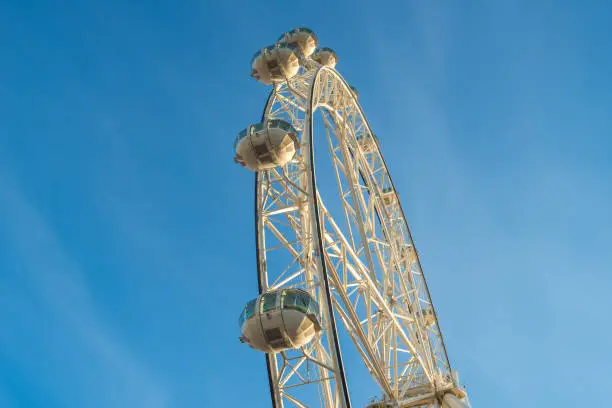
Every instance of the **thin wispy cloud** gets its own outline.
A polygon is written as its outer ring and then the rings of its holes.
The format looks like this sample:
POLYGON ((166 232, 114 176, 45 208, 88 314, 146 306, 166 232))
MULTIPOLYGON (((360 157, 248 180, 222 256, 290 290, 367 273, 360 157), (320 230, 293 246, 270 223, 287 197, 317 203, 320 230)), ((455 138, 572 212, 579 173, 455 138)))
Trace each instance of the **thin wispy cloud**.
POLYGON ((4 260, 0 287, 4 292, 12 290, 12 296, 3 298, 0 320, 11 328, 4 328, 1 340, 1 348, 5 359, 22 358, 28 362, 31 370, 24 374, 32 383, 37 381, 34 360, 36 356, 50 364, 45 370, 62 372, 62 376, 74 375, 75 393, 80 394, 79 386, 87 387, 88 394, 82 401, 86 406, 117 407, 137 406, 156 408, 173 407, 170 391, 150 368, 119 339, 98 308, 88 289, 88 284, 78 264, 62 246, 52 227, 22 193, 14 177, 4 169, 0 172, 0 216, 2 227, 1 234, 12 253, 1 256, 4 260), (50 330, 45 338, 30 338, 27 326, 39 325, 50 330))

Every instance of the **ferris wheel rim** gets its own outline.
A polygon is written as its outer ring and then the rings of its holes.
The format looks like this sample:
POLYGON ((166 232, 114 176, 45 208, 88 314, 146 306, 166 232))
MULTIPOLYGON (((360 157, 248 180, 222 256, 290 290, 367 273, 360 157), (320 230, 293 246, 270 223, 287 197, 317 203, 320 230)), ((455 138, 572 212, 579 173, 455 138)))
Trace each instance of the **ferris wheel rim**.
MULTIPOLYGON (((351 104, 358 112, 369 134, 373 134, 368 120, 361 105, 354 94, 350 92, 351 88, 343 77, 334 69, 327 67, 318 67, 313 74, 310 86, 310 94, 307 101, 306 115, 308 134, 304 135, 305 129, 302 129, 302 142, 307 139, 310 159, 311 185, 313 195, 311 199, 314 207, 314 221, 317 225, 316 232, 319 248, 323 248, 323 237, 320 223, 321 213, 318 201, 318 188, 316 180, 316 170, 314 154, 315 133, 312 126, 314 113, 317 109, 326 108, 320 104, 314 105, 314 96, 317 82, 323 72, 329 72, 335 80, 340 82, 345 90, 351 95, 351 104)), ((260 191, 259 186, 263 176, 256 172, 255 179, 255 187, 256 195, 255 199, 256 249, 259 289, 260 293, 265 290, 262 280, 267 277, 262 269, 260 241, 262 232, 260 222, 261 220, 258 203, 260 191)), ((278 85, 275 85, 268 98, 262 117, 262 122, 267 119, 274 104, 278 85)), ((331 299, 331 294, 329 290, 329 282, 325 283, 328 288, 325 292, 329 307, 330 318, 333 323, 335 307, 331 299)), ((380 145, 376 142, 376 148, 381 159, 391 187, 395 188, 387 165, 381 152, 380 145)), ((267 357, 268 372, 270 384, 270 391, 272 395, 273 406, 276 407, 276 398, 273 389, 270 358, 267 357)), ((437 318, 435 315, 436 322, 446 362, 450 370, 450 364, 437 318)), ((412 242, 412 237, 401 203, 397 202, 401 213, 401 217, 412 242)), ((323 277, 328 280, 324 256, 324 251, 318 251, 323 271, 323 277)), ((343 386, 348 397, 348 392, 344 370, 340 369, 340 373, 343 386)), ((426 282, 423 278, 427 295, 431 299, 426 282)), ((337 341, 337 333, 335 333, 336 349, 341 350, 337 341)), ((421 265, 417 255, 417 261, 420 270, 421 265)), ((347 407, 351 402, 347 401, 347 407)))
MULTIPOLYGON (((311 93, 309 98, 311 114, 311 123, 314 112, 318 107, 312 106, 312 101, 314 94, 316 82, 322 72, 329 72, 333 75, 335 79, 341 82, 346 90, 350 91, 351 87, 336 69, 325 66, 319 66, 314 74, 311 89, 311 93)), ((369 134, 374 134, 369 121, 361 105, 353 93, 351 92, 352 105, 357 108, 369 134)), ((262 122, 265 121, 267 116, 274 101, 274 96, 277 89, 277 84, 275 84, 273 89, 269 95, 262 116, 262 122)), ((377 140, 376 146, 388 177, 391 187, 395 190, 395 184, 379 144, 377 140)), ((397 204, 401 212, 403 222, 412 242, 414 242, 412 238, 412 233, 409 227, 401 201, 399 199, 397 204)), ((450 370, 452 371, 452 365, 449 358, 441 331, 441 329, 439 329, 442 346, 443 351, 450 370)), ((312 133, 312 127, 310 127, 309 144, 311 152, 314 150, 314 137, 312 133)), ((425 290, 431 300, 431 295, 426 279, 423 279, 425 290)), ((416 258, 420 270, 422 270, 420 259, 417 251, 416 258)), ((434 317, 438 326, 439 327, 439 321, 434 307, 433 309, 434 317)), ((311 158, 313 170, 315 168, 314 151, 311 158)), ((256 189, 258 179, 256 174, 256 189)))

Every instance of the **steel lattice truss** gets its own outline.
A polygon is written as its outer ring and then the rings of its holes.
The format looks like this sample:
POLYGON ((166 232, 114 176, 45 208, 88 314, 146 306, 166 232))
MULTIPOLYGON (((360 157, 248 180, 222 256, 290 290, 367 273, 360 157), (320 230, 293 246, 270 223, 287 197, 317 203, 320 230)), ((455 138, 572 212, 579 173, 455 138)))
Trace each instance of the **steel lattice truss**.
POLYGON ((339 346, 336 325, 345 328, 390 406, 438 406, 437 398, 442 392, 459 389, 448 360, 434 310, 408 226, 377 142, 351 89, 335 70, 305 62, 300 74, 275 86, 264 111, 264 119, 285 119, 297 129, 301 137, 300 153, 286 166, 256 173, 256 192, 257 257, 261 292, 282 287, 296 287, 308 291, 321 305, 323 334, 301 349, 266 355, 275 407, 350 407, 339 346), (334 168, 339 200, 344 219, 334 221, 317 188, 314 167, 313 139, 321 150, 327 144, 334 168), (318 120, 322 133, 314 126, 318 120))

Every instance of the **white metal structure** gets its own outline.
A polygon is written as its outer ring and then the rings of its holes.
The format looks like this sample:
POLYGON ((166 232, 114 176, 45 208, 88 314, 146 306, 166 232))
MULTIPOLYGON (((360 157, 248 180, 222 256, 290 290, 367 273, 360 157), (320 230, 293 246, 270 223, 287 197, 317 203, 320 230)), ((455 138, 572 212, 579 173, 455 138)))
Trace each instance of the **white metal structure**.
POLYGON ((449 363, 436 315, 406 220, 377 139, 373 134, 353 90, 333 67, 301 54, 299 73, 275 83, 263 113, 262 124, 278 118, 290 123, 299 135, 299 149, 296 155, 285 165, 260 170, 255 177, 255 217, 257 262, 260 294, 283 288, 299 288, 309 293, 319 304, 322 330, 307 344, 299 348, 266 354, 271 395, 274 408, 300 407, 352 407, 339 342, 338 329, 344 328, 380 390, 381 398, 369 407, 470 407, 466 395, 449 363), (338 197, 321 197, 314 162, 315 142, 317 149, 328 148, 336 174, 324 174, 327 180, 335 179, 338 197), (332 205, 340 216, 332 217, 332 205))

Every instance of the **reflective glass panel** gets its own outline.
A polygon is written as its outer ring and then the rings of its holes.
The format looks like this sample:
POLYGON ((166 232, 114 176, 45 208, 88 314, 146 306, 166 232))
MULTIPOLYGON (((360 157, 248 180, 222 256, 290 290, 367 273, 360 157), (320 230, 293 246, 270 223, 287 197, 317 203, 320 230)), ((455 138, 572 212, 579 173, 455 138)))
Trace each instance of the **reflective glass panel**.
POLYGON ((252 317, 255 313, 255 311, 256 299, 252 299, 254 300, 249 301, 246 306, 245 309, 245 320, 247 320, 252 317))
POLYGON ((295 305, 297 309, 305 313, 308 313, 308 309, 310 304, 311 299, 309 295, 305 293, 299 293, 296 297, 296 303, 295 305))
POLYGON ((273 293, 268 293, 264 295, 263 294, 262 305, 262 312, 266 312, 275 308, 276 302, 277 293, 275 292, 271 292, 273 293))
POLYGON ((290 133, 296 133, 295 129, 294 128, 290 123, 286 122, 282 122, 280 127, 284 130, 290 133))
POLYGON ((313 314, 319 317, 319 307, 318 303, 315 300, 311 298, 310 301, 309 310, 309 314, 313 314))
POLYGON ((239 322, 239 326, 242 327, 246 319, 245 318, 245 310, 244 308, 241 314, 240 313, 239 322))
POLYGON ((288 308, 295 304, 295 291, 289 290, 285 290, 283 293, 282 303, 282 307, 284 308, 288 308))
POLYGON ((234 141, 234 149, 240 141, 241 140, 246 137, 247 133, 247 131, 245 128, 244 130, 240 132, 237 136, 234 141))

